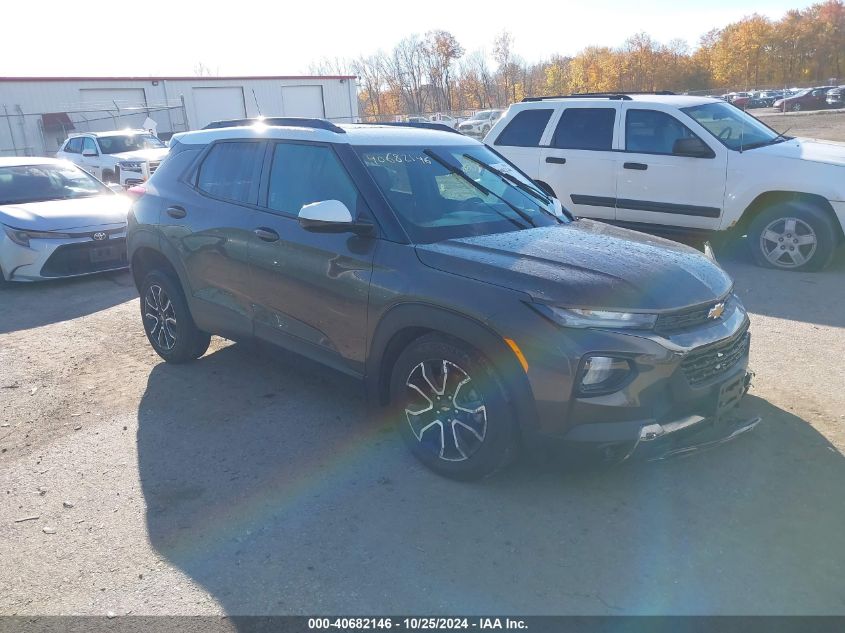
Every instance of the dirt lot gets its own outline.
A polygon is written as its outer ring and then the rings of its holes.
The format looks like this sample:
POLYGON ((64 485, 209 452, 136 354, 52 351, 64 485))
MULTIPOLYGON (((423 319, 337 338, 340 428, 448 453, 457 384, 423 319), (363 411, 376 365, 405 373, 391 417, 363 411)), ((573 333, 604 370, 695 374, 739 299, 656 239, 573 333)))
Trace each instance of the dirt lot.
POLYGON ((190 366, 167 367, 152 353, 141 331, 136 294, 127 274, 12 288, 0 294, 0 487, 0 614, 31 614, 466 613, 652 613, 845 614, 845 458, 845 396, 842 361, 845 356, 845 250, 830 270, 820 274, 785 274, 755 268, 743 254, 722 256, 752 314, 754 386, 743 410, 765 420, 754 432, 716 450, 675 461, 580 469, 522 464, 486 482, 464 485, 440 479, 418 465, 378 419, 368 419, 358 383, 292 356, 273 355, 217 339, 204 358, 190 366))
POLYGON ((770 114, 771 110, 751 110, 750 113, 760 118, 767 124, 780 132, 787 132, 791 136, 826 139, 845 142, 845 112, 820 111, 816 112, 802 113, 770 114))

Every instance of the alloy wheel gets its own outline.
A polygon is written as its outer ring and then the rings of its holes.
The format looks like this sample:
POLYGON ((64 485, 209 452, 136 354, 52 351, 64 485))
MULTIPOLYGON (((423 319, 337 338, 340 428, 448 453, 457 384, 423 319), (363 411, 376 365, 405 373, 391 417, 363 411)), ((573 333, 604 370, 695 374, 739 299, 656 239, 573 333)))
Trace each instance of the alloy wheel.
POLYGON ((172 350, 176 343, 176 329, 177 325, 175 312, 172 302, 164 289, 159 284, 151 284, 147 289, 144 300, 144 307, 145 325, 151 339, 155 341, 160 348, 166 351, 172 350))
POLYGON ((475 382, 466 371, 454 363, 446 360, 427 360, 414 366, 406 380, 407 396, 405 410, 406 419, 416 440, 431 453, 443 460, 453 462, 465 461, 471 457, 481 448, 487 433, 487 408, 475 382))
POLYGON ((818 239, 816 233, 809 224, 800 219, 791 217, 777 219, 771 222, 765 227, 760 236, 760 247, 765 257, 771 265, 780 268, 797 268, 807 263, 814 255, 817 247, 818 239))

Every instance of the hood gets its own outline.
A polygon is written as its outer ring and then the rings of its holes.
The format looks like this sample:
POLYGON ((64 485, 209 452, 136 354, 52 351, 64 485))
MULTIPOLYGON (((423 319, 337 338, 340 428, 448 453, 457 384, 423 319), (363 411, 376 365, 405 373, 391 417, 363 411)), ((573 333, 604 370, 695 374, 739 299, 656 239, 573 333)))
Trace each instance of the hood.
POLYGON ((100 196, 67 200, 58 200, 6 205, 0 205, 0 223, 20 229, 47 231, 58 231, 113 224, 126 223, 131 200, 124 195, 105 194, 100 196))
POLYGON ((786 158, 798 159, 836 165, 845 166, 845 143, 832 141, 800 138, 790 140, 749 150, 750 153, 786 158))
POLYGON ((433 244, 417 246, 418 257, 430 267, 526 293, 536 300, 564 307, 572 307, 654 311, 677 309, 714 300, 731 290, 732 281, 725 272, 700 252, 674 242, 588 220, 579 220, 569 224, 491 235, 449 240, 433 244))
POLYGON ((168 154, 169 150, 168 148, 154 148, 150 149, 138 150, 114 154, 110 155, 120 160, 161 160, 168 154))

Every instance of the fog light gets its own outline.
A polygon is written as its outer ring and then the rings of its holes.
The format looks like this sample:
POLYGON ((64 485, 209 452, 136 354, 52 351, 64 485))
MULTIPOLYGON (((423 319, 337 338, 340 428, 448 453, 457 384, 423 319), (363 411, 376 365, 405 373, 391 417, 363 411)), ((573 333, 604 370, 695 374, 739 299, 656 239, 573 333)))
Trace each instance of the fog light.
POLYGON ((595 395, 599 393, 607 393, 617 390, 633 371, 632 365, 629 360, 602 356, 593 356, 585 358, 580 375, 579 389, 582 394, 595 395))

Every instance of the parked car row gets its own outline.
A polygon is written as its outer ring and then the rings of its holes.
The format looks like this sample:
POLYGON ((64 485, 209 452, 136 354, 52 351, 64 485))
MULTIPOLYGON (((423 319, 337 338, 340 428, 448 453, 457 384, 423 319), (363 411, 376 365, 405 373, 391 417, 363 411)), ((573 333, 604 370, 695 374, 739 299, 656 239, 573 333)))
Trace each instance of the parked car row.
POLYGON ((724 94, 720 98, 742 109, 750 109, 770 107, 784 111, 816 110, 831 107, 843 107, 843 86, 818 86, 813 88, 780 90, 770 90, 746 92, 736 92, 724 94))

